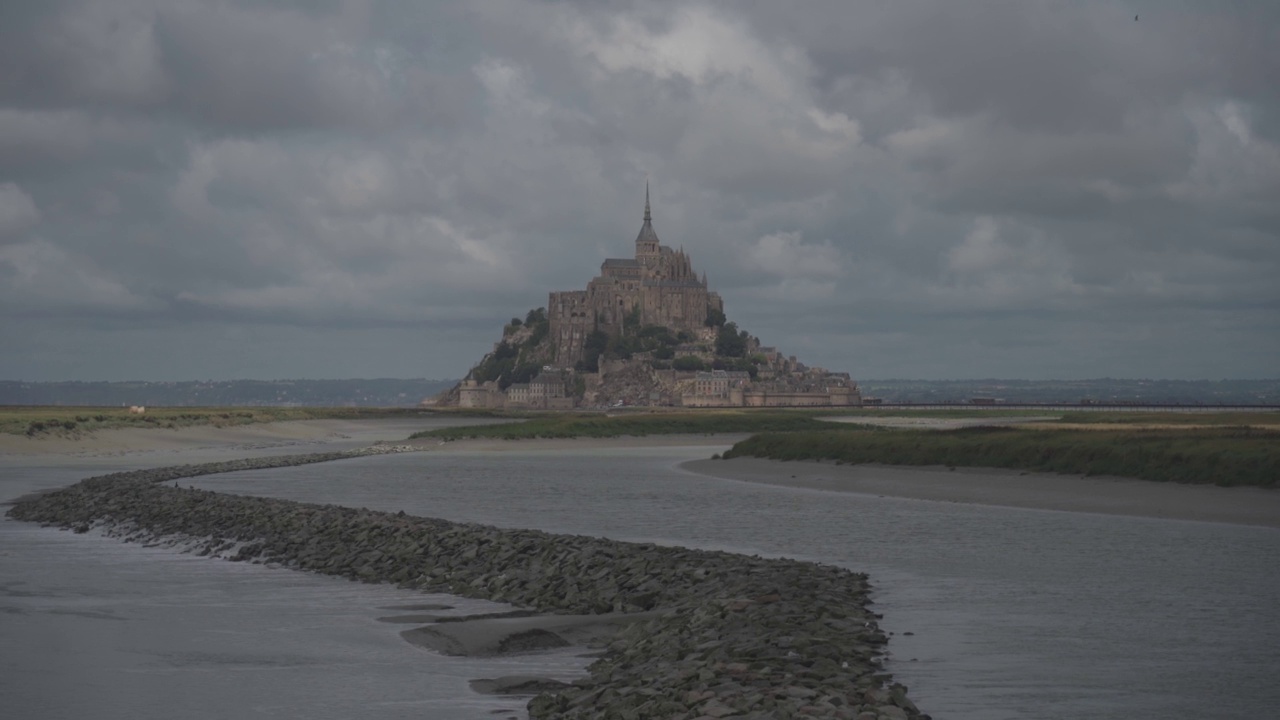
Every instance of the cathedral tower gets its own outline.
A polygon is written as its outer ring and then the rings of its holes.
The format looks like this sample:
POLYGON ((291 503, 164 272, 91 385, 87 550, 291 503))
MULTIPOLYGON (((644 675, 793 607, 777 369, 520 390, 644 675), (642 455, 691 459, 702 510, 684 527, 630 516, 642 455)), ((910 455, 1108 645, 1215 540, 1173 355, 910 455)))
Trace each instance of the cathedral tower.
POLYGON ((652 226, 649 186, 646 181, 646 192, 643 221, 642 227, 636 239, 636 259, 646 265, 650 265, 659 255, 660 242, 652 226))

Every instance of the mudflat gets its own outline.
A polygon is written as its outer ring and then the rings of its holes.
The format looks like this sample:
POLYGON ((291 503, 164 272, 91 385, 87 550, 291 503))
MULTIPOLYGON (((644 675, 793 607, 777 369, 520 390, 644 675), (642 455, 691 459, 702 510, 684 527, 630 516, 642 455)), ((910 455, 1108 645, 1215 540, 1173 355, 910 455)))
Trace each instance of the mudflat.
POLYGON ((1105 476, 1091 477, 988 468, 909 467, 878 465, 841 465, 817 461, 780 461, 745 457, 726 460, 695 460, 680 465, 686 471, 727 479, 800 488, 924 500, 1065 511, 1280 527, 1280 492, 1256 487, 1225 487, 1157 482, 1105 476))
MULTIPOLYGON (((729 460, 694 460, 681 465, 686 471, 720 478, 784 486, 925 500, 1280 527, 1280 492, 1259 488, 1175 484, 1102 476, 1089 477, 986 468, 911 467, 879 465, 840 465, 816 461, 786 462, 753 458, 736 458, 729 460)), ((383 441, 400 442, 422 425, 411 419, 322 419, 253 424, 228 427, 198 426, 175 429, 109 429, 78 437, 44 437, 34 439, 18 435, 0 435, 0 456, 21 457, 28 463, 43 455, 52 463, 65 456, 137 458, 198 450, 236 451, 344 442, 356 444, 383 441)), ((431 438, 407 441, 425 451, 472 452, 563 452, 656 447, 727 447, 748 436, 744 434, 690 435, 560 439, 476 439, 444 442, 431 438)), ((948 420, 912 419, 912 426, 948 427, 948 420)))
POLYGON ((0 433, 0 455, 105 456, 208 449, 253 449, 343 441, 371 443, 380 440, 403 439, 423 425, 419 420, 397 419, 323 419, 288 421, 228 426, 201 425, 175 428, 127 428, 105 429, 83 434, 26 436, 0 433))

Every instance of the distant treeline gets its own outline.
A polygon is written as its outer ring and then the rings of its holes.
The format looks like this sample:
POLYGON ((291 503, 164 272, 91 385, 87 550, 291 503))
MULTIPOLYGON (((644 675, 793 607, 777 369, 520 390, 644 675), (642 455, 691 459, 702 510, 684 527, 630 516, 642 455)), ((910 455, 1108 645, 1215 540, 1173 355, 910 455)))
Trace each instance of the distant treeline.
POLYGON ((38 382, 0 381, 0 405, 107 406, 135 405, 181 407, 281 406, 370 407, 410 407, 456 384, 456 380, 399 379, 351 379, 347 380, 257 380, 146 382, 38 382))
POLYGON ((975 398, 986 398, 1009 403, 1117 403, 1211 405, 1280 405, 1280 379, 1248 380, 1166 380, 1101 378, 1085 380, 1047 380, 1043 381, 987 379, 973 380, 864 380, 859 382, 864 397, 875 397, 887 402, 928 403, 968 402, 975 398))

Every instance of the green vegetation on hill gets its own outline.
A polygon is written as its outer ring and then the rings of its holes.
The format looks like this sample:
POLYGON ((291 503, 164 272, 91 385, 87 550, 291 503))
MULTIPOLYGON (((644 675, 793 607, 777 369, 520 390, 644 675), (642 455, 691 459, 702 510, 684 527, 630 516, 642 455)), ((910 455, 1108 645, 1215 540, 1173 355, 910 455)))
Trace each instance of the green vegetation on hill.
POLYGON ((1210 428, 1146 430, 1039 430, 989 427, 944 431, 913 430, 871 431, 863 429, 830 429, 803 432, 759 434, 738 443, 723 455, 727 458, 749 456, 782 460, 822 460, 853 464, 866 463, 990 467, 1075 474, 1120 476, 1147 480, 1274 488, 1280 480, 1280 432, 1253 428, 1225 426, 1210 428))
POLYGON ((524 320, 515 317, 504 327, 503 338, 497 345, 470 373, 469 377, 480 382, 498 381, 503 390, 514 383, 527 383, 540 372, 542 367, 549 358, 549 352, 543 345, 549 333, 550 324, 545 308, 537 308, 529 311, 524 320), (529 334, 517 335, 522 329, 527 329, 529 334))

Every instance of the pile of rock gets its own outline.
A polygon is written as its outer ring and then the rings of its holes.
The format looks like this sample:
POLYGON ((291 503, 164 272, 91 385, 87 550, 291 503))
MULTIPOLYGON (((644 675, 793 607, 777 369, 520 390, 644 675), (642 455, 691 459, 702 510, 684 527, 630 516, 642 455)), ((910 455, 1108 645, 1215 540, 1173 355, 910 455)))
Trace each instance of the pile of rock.
POLYGON ((311 463, 402 449, 396 448, 275 457, 137 471, 91 478, 69 488, 18 502, 9 512, 14 518, 84 530, 93 526, 134 541, 183 541, 201 553, 265 562, 371 582, 396 582, 402 586, 511 603, 546 612, 591 614, 666 610, 621 632, 590 670, 590 676, 565 689, 535 697, 529 707, 532 718, 571 717, 820 717, 857 719, 922 717, 900 685, 891 685, 878 660, 886 640, 869 609, 866 576, 818 564, 484 526, 343 507, 228 495, 178 487, 170 481, 206 474, 311 463))

